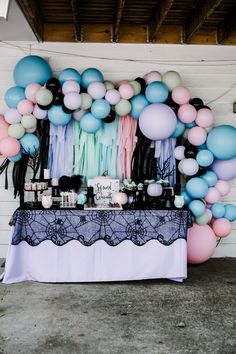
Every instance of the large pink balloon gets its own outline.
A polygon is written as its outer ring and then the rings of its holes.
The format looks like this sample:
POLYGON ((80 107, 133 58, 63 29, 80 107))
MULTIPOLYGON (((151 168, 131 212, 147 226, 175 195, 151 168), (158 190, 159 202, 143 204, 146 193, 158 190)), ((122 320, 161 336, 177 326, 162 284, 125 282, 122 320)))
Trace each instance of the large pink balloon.
POLYGON ((190 129, 188 133, 188 139, 191 144, 195 146, 199 146, 205 143, 207 136, 206 130, 201 127, 194 127, 190 129))
POLYGON ((208 192, 205 198, 205 201, 210 204, 213 204, 219 202, 219 201, 221 197, 221 195, 219 191, 214 187, 210 187, 208 190, 208 192))
POLYGON ((196 120, 196 124, 201 127, 205 128, 209 127, 214 123, 214 119, 213 114, 211 110, 207 108, 203 108, 198 110, 196 120))
POLYGON ((42 86, 40 84, 36 83, 32 83, 28 85, 25 90, 25 95, 28 100, 34 103, 36 103, 36 98, 35 100, 36 93, 40 90, 42 86))
POLYGON ((208 260, 213 254, 215 250, 216 246, 216 239, 215 235, 213 231, 209 225, 198 225, 195 222, 188 232, 187 243, 187 255, 188 263, 193 264, 199 264, 204 262, 208 260))
POLYGON ((8 137, 8 132, 9 124, 5 121, 4 117, 0 115, 0 141, 5 138, 8 137))
POLYGON ((233 179, 236 178, 236 158, 232 158, 234 159, 224 160, 215 160, 213 164, 211 166, 211 170, 215 172, 217 176, 220 180, 228 181, 233 179))
POLYGON ((177 114, 180 121, 184 123, 190 123, 194 122, 195 119, 197 115, 197 111, 196 111, 195 107, 190 104, 186 103, 188 104, 181 105, 179 109, 178 110, 178 114, 177 114))
POLYGON ((20 144, 18 140, 14 138, 10 137, 6 137, 0 141, 0 153, 5 157, 12 157, 18 154, 20 150, 21 145, 20 144))
POLYGON ((174 102, 180 105, 187 104, 189 102, 190 98, 191 97, 190 92, 187 88, 180 86, 173 88, 173 90, 171 96, 174 102))
POLYGON ((232 225, 230 221, 228 219, 224 218, 219 218, 213 221, 212 228, 216 235, 216 236, 220 237, 224 237, 228 236, 232 229, 232 225))
POLYGON ((168 106, 164 104, 160 103, 151 104, 144 108, 140 115, 139 121, 139 125, 140 129, 144 136, 145 136, 151 140, 163 140, 171 136, 175 130, 177 121, 176 116, 173 110, 168 106))
POLYGON ((220 180, 219 179, 215 185, 215 188, 218 190, 221 195, 222 196, 226 196, 230 191, 230 186, 228 182, 226 181, 220 180))

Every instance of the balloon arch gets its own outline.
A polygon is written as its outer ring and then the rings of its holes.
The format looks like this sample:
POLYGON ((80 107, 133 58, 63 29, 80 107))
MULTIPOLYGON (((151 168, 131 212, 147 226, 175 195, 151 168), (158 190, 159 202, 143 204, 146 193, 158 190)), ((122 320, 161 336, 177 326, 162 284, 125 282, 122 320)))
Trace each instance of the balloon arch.
POLYGON ((28 155, 34 156, 46 138, 39 140, 37 129, 40 121, 48 120, 55 126, 65 126, 73 120, 79 121, 80 129, 89 134, 94 134, 106 124, 112 123, 117 117, 130 116, 137 121, 140 130, 144 137, 153 141, 163 141, 169 138, 177 138, 181 143, 174 148, 173 156, 178 162, 178 171, 185 176, 187 181, 184 190, 180 193, 184 196, 185 204, 193 213, 194 223, 188 235, 188 258, 190 263, 199 263, 208 259, 213 253, 216 246, 216 237, 226 237, 231 231, 232 227, 231 222, 236 221, 236 205, 219 203, 221 198, 230 192, 229 180, 236 178, 236 128, 229 125, 214 126, 214 117, 210 108, 204 104, 200 98, 191 98, 191 94, 187 87, 182 86, 180 75, 174 71, 169 71, 162 75, 157 71, 150 72, 143 78, 139 77, 131 81, 125 80, 116 85, 110 81, 105 81, 102 73, 97 68, 89 68, 80 73, 72 68, 67 68, 60 73, 58 79, 53 77, 51 68, 47 62, 39 56, 31 55, 23 58, 16 65, 14 71, 15 86, 8 89, 5 94, 5 102, 9 108, 0 119, 0 153, 10 161, 17 163, 28 155))

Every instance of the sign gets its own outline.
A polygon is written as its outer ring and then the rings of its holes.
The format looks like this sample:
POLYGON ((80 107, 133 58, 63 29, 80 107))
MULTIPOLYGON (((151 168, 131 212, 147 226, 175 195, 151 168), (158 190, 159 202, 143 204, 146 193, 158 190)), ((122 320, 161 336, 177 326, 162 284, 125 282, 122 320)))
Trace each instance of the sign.
POLYGON ((104 205, 108 204, 113 201, 112 200, 113 193, 119 192, 119 179, 115 179, 103 178, 105 179, 100 178, 97 178, 93 179, 89 179, 87 183, 88 186, 94 188, 94 195, 95 193, 94 199, 96 204, 99 205, 104 205))

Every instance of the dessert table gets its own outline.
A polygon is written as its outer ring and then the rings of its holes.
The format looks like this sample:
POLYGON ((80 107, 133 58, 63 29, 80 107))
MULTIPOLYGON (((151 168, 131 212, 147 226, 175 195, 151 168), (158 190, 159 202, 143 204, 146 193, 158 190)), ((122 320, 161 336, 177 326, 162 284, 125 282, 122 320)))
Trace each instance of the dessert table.
POLYGON ((12 232, 6 259, 5 271, 2 275, 2 282, 7 283, 13 283, 28 280, 33 280, 43 282, 84 282, 117 281, 166 278, 182 282, 187 276, 187 229, 192 225, 191 213, 187 210, 105 210, 52 209, 46 210, 36 209, 28 210, 20 207, 14 213, 11 220, 12 232))

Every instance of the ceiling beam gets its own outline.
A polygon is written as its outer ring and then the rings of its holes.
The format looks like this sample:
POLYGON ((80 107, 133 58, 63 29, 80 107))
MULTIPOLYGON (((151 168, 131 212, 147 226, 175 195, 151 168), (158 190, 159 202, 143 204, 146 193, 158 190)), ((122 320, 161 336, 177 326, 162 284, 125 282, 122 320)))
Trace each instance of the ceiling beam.
POLYGON ((43 41, 43 23, 39 8, 38 1, 34 0, 17 0, 17 2, 23 13, 27 21, 36 37, 38 41, 43 41))
POLYGON ((82 32, 81 25, 79 17, 79 0, 71 0, 71 4, 73 16, 74 24, 75 40, 80 42, 83 41, 82 34, 82 32))
POLYGON ((199 0, 197 3, 196 7, 185 23, 184 28, 184 36, 183 40, 185 43, 189 41, 194 34, 196 33, 198 29, 200 29, 206 20, 214 11, 220 4, 223 0, 199 0))
POLYGON ((168 13, 170 9, 174 2, 174 0, 159 0, 156 7, 155 12, 150 23, 149 30, 149 42, 153 42, 168 13))
POLYGON ((113 25, 112 42, 116 42, 118 41, 119 29, 123 12, 125 3, 125 0, 117 0, 116 12, 115 13, 113 25))
POLYGON ((217 30, 217 39, 218 43, 221 43, 229 38, 232 33, 236 30, 236 19, 235 21, 236 15, 236 9, 235 9, 227 15, 223 22, 218 25, 217 30))

